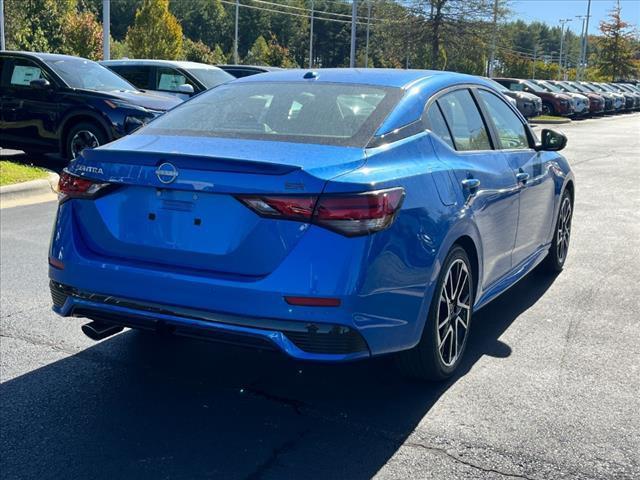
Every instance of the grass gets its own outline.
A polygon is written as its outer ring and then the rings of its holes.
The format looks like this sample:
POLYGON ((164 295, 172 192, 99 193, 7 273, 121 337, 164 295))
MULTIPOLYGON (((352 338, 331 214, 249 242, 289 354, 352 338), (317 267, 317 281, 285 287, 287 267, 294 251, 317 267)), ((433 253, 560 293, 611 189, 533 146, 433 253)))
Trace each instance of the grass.
POLYGON ((0 162, 0 186, 4 186, 42 178, 47 178, 48 174, 48 171, 40 168, 4 160, 0 162))
POLYGON ((529 118, 529 121, 533 121, 534 122, 538 120, 551 121, 564 121, 568 120, 564 117, 558 116, 544 115, 540 115, 540 116, 529 118))

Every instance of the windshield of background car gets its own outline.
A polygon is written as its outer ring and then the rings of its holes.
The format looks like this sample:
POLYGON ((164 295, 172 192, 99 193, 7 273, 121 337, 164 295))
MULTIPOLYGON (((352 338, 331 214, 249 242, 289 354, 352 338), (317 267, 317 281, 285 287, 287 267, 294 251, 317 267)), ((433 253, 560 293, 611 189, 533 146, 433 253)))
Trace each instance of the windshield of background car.
POLYGON ((561 83, 566 86, 569 91, 572 91, 576 93, 590 93, 590 91, 579 84, 575 84, 566 82, 561 83))
POLYGON ((59 59, 46 59, 45 63, 59 75, 70 87, 75 88, 100 91, 137 91, 135 87, 110 70, 92 61, 78 58, 63 58, 59 59))
POLYGON ((190 68, 188 71, 208 89, 215 87, 221 84, 235 79, 235 77, 220 69, 212 68, 209 69, 205 68, 190 68))
POLYGON ((385 118, 403 95, 403 89, 355 84, 301 82, 233 82, 218 87, 192 99, 165 114, 138 132, 172 135, 205 136, 348 146, 365 146, 385 118))
POLYGON ((545 89, 544 89, 536 84, 535 84, 532 82, 525 80, 521 81, 532 90, 539 93, 541 92, 545 92, 545 89))
POLYGON ((540 85, 544 88, 548 88, 548 90, 549 90, 556 93, 562 93, 562 90, 558 87, 550 83, 544 81, 540 81, 539 84, 540 85))

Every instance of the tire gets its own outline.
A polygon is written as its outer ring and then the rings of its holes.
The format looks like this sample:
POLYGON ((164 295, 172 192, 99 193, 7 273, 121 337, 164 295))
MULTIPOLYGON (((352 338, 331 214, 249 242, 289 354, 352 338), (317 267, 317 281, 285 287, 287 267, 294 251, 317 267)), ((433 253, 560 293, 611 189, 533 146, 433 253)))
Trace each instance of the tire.
POLYGON ((570 238, 573 209, 573 204, 570 193, 565 189, 561 198, 560 206, 554 228, 554 234, 552 244, 548 254, 544 262, 545 269, 551 273, 558 273, 562 271, 564 267, 568 253, 570 238))
POLYGON ((427 318, 420 341, 414 348, 397 354, 397 365, 403 374, 410 377, 431 381, 441 381, 450 377, 459 365, 465 350, 470 329, 473 309, 474 278, 468 256, 462 247, 455 245, 447 256, 437 282, 427 318), (463 282, 455 291, 453 281, 463 282), (457 276, 466 274, 466 280, 457 276), (466 317, 466 329, 464 325, 463 317, 466 317), (452 348, 457 348, 454 356, 452 348), (459 307, 466 304, 466 308, 459 307))
POLYGON ((542 115, 555 116, 555 109, 551 103, 547 102, 543 102, 542 107, 542 115))
POLYGON ((94 148, 100 145, 107 143, 107 137, 102 128, 96 124, 87 122, 81 122, 71 127, 65 139, 65 155, 70 160, 74 159, 84 148, 94 148))

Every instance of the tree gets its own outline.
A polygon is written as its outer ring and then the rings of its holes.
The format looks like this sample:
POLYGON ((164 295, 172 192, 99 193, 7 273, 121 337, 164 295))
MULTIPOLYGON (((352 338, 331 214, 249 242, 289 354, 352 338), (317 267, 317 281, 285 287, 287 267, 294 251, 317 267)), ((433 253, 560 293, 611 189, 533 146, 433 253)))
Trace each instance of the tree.
POLYGON ((621 15, 621 8, 619 2, 608 15, 609 21, 604 20, 600 22, 600 29, 602 36, 599 40, 597 46, 599 54, 597 58, 597 63, 598 69, 603 76, 607 77, 612 81, 629 78, 636 72, 636 66, 633 60, 633 52, 631 43, 633 35, 630 28, 630 24, 622 20, 621 15))
POLYGON ((247 64, 258 65, 269 65, 269 57, 270 53, 269 46, 263 36, 259 36, 249 50, 247 55, 244 59, 243 63, 247 64))
POLYGON ((136 58, 167 59, 174 60, 182 57, 183 35, 181 26, 175 16, 169 12, 169 0, 144 0, 141 7, 136 13, 134 25, 127 30, 126 41, 131 54, 136 58))
POLYGON ((215 45, 213 50, 203 43, 199 41, 195 42, 185 37, 184 44, 185 60, 213 65, 226 63, 227 59, 219 45, 215 45))
POLYGON ((32 51, 60 51, 63 44, 62 21, 67 12, 75 9, 75 0, 6 0, 5 5, 7 17, 7 44, 10 49, 32 51))
POLYGON ((170 0, 170 10, 181 23, 185 37, 197 42, 201 42, 207 46, 212 47, 217 44, 221 45, 228 43, 227 47, 230 48, 231 26, 225 10, 220 0, 170 0))
POLYGON ((269 45, 268 64, 274 66, 285 68, 297 68, 298 65, 293 58, 288 48, 281 45, 277 42, 275 35, 272 35, 269 45))
POLYGON ((80 12, 70 11, 63 18, 62 26, 63 44, 62 52, 95 60, 102 60, 103 32, 102 25, 98 22, 93 12, 89 11, 80 12))

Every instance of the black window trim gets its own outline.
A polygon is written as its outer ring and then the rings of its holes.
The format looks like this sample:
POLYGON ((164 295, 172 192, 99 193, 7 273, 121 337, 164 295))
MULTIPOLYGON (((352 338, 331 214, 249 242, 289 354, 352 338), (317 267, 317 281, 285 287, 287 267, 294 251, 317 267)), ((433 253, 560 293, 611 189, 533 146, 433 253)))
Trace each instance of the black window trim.
MULTIPOLYGON (((496 151, 495 145, 496 145, 492 130, 489 126, 483 114, 483 110, 479 105, 473 91, 474 88, 482 87, 481 85, 475 84, 457 84, 440 90, 430 97, 426 104, 421 117, 422 121, 431 129, 426 114, 427 110, 434 102, 438 102, 440 98, 450 93, 460 90, 468 90, 476 107, 487 132, 491 149, 471 150, 458 150, 457 147, 452 150, 459 154, 476 154, 482 152, 496 151)), ((451 135, 452 129, 439 103, 437 103, 443 115, 446 124, 455 146, 455 138, 451 135)))
MULTIPOLYGON (((453 142, 455 147, 455 138, 453 137, 451 127, 438 101, 443 96, 454 91, 461 90, 469 90, 479 112, 488 134, 492 148, 488 150, 465 150, 451 149, 458 154, 473 154, 481 152, 498 151, 509 152, 515 150, 509 149, 503 150, 500 148, 496 148, 496 144, 501 146, 494 124, 487 112, 482 101, 477 94, 477 90, 485 90, 495 95, 495 91, 488 87, 478 84, 468 83, 470 84, 459 84, 446 87, 433 94, 426 103, 422 113, 421 120, 425 126, 431 130, 431 126, 427 116, 427 112, 431 105, 436 102, 443 116, 453 142)), ((527 133, 530 149, 534 149, 535 141, 535 137, 528 123, 522 120, 522 115, 510 104, 505 102, 511 110, 515 112, 518 118, 523 124, 527 133)), ((522 151, 525 149, 514 149, 517 151, 522 151)), ((447 144, 448 149, 452 147, 447 144)))

